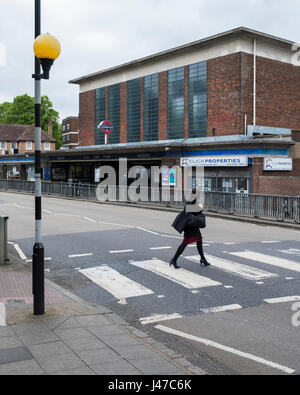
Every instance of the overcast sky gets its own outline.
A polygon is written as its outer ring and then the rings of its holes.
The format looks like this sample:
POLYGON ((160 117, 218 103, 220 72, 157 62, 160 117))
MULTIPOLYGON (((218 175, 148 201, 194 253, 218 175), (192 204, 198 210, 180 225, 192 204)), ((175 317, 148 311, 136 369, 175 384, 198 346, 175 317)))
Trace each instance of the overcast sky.
MULTIPOLYGON (((300 39, 300 0, 106 0, 42 0, 42 32, 54 34, 60 41, 62 48, 61 56, 54 64, 49 81, 43 81, 41 93, 49 96, 62 119, 68 116, 78 116, 79 86, 67 84, 71 79, 95 72, 165 50, 172 48, 241 26, 254 29, 299 43, 300 39)), ((16 95, 27 93, 34 96, 32 76, 33 68, 34 0, 0 0, 0 103, 13 100, 16 95)))

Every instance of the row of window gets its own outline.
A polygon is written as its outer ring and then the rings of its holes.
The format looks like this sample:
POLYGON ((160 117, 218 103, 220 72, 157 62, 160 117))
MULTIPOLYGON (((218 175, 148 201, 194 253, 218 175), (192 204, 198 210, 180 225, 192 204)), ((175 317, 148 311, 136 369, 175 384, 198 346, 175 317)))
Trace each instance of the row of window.
MULTIPOLYGON (((0 144, 0 149, 2 150, 6 150, 8 146, 8 143, 4 141, 1 141, 0 144)), ((26 144, 26 150, 30 150, 30 152, 33 148, 33 142, 31 141, 27 141, 26 144)), ((18 147, 18 143, 16 142, 10 142, 10 145, 11 149, 17 149, 18 147)), ((50 142, 44 142, 44 150, 50 150, 51 146, 50 147, 50 142)))
POLYGON ((63 131, 71 129, 70 128, 70 124, 69 123, 67 124, 62 126, 62 129, 63 131))
MULTIPOLYGON (((207 62, 200 62, 189 66, 188 85, 188 111, 189 133, 189 138, 206 137, 207 117, 207 62)), ((168 71, 168 139, 180 139, 184 138, 185 110, 185 67, 181 67, 168 71)), ((113 132, 109 137, 109 143, 120 143, 120 85, 116 84, 108 87, 108 101, 106 97, 106 88, 102 88, 96 89, 95 96, 95 144, 99 145, 104 143, 104 135, 98 128, 100 122, 106 119, 108 113, 108 119, 113 123, 113 132)), ((153 74, 144 78, 143 99, 143 119, 144 141, 153 141, 158 140, 159 120, 159 101, 158 74, 153 74)), ((139 142, 141 139, 141 80, 140 78, 128 81, 127 94, 127 142, 139 142)))

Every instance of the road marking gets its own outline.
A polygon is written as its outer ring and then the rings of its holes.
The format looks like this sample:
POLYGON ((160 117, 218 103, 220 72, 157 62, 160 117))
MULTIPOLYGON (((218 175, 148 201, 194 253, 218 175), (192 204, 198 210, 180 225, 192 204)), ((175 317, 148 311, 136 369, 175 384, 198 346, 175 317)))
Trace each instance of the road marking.
POLYGON ((170 249, 173 247, 169 246, 164 246, 166 247, 153 247, 149 249, 151 250, 159 250, 170 249))
POLYGON ((165 235, 160 235, 161 237, 172 238, 178 239, 182 239, 183 238, 179 236, 165 235))
MULTIPOLYGON (((44 261, 50 261, 53 259, 51 257, 48 257, 44 258, 44 261)), ((28 263, 32 263, 32 259, 28 259, 24 262, 28 263)))
POLYGON ((214 307, 210 308, 200 309, 201 312, 206 313, 216 313, 220 312, 229 311, 240 309, 243 307, 238 304, 231 304, 233 305, 222 306, 214 307))
POLYGON ((224 285, 224 288, 228 289, 232 289, 234 287, 229 285, 224 285))
POLYGON ((68 216, 72 217, 81 218, 81 217, 82 216, 73 214, 61 213, 54 213, 55 215, 62 216, 68 216))
POLYGON ((134 249, 130 249, 126 250, 123 250, 109 251, 110 254, 124 253, 129 252, 134 252, 134 249))
POLYGON ((6 308, 5 304, 1 303, 0 304, 0 327, 4 327, 7 326, 6 319, 5 320, 6 314, 6 308))
POLYGON ((80 270, 78 271, 111 294, 120 301, 128 298, 140 296, 149 295, 154 293, 153 291, 134 281, 122 275, 117 271, 113 269, 106 265, 80 270))
POLYGON ((85 219, 91 222, 96 223, 97 221, 88 217, 82 217, 85 219))
POLYGON ((158 322, 171 320, 183 318, 182 317, 179 313, 175 313, 170 315, 164 314, 160 315, 156 314, 148 317, 140 318, 139 320, 142 325, 145 325, 158 322))
POLYGON ((287 296, 289 297, 274 298, 268 299, 264 299, 265 302, 271 304, 283 303, 292 302, 300 300, 300 296, 287 296))
POLYGON ((53 212, 46 209, 43 209, 43 211, 49 214, 55 214, 53 212))
POLYGON ((83 254, 78 254, 72 255, 68 255, 69 258, 73 258, 82 257, 91 256, 94 254, 92 253, 87 253, 83 254))
MULTIPOLYGON (((278 277, 278 275, 271 273, 252 267, 240 264, 234 262, 210 255, 206 255, 207 260, 211 263, 212 267, 220 269, 231 274, 235 275, 251 280, 258 281, 263 279, 270 278, 278 277)), ((191 256, 189 257, 184 257, 187 259, 199 263, 199 256, 191 256)))
POLYGON ((108 225, 116 226, 121 227, 134 228, 134 226, 130 225, 128 225, 116 223, 107 222, 103 221, 99 221, 98 223, 108 225))
POLYGON ((222 285, 221 283, 214 281, 209 278, 201 276, 193 272, 188 271, 184 269, 176 270, 167 263, 158 259, 151 259, 153 260, 148 260, 136 262, 137 261, 130 262, 130 264, 140 268, 146 270, 150 271, 182 286, 189 289, 196 289, 200 288, 213 286, 222 285))
POLYGON ((242 252, 234 252, 230 254, 232 255, 256 261, 274 266, 275 266, 293 271, 300 272, 300 263, 281 258, 275 257, 273 256, 260 253, 251 251, 246 251, 242 252))
POLYGON ((296 371, 290 368, 259 357, 253 355, 221 344, 215 342, 210 340, 191 335, 171 328, 166 327, 162 325, 156 325, 155 328, 164 332, 178 336, 182 338, 196 342, 201 343, 209 347, 217 348, 218 349, 253 361, 270 367, 275 369, 280 370, 288 374, 292 374, 296 371))
POLYGON ((299 256, 300 256, 300 250, 298 249, 289 249, 287 250, 279 250, 279 252, 285 253, 290 255, 299 256))
POLYGON ((275 243, 279 243, 279 241, 262 241, 260 242, 266 244, 271 243, 269 244, 275 243))
POLYGON ((137 227, 137 229, 150 233, 155 235, 159 235, 159 233, 152 231, 139 227, 137 227))
POLYGON ((14 244, 14 247, 22 260, 27 260, 27 257, 26 256, 21 249, 18 244, 14 244))

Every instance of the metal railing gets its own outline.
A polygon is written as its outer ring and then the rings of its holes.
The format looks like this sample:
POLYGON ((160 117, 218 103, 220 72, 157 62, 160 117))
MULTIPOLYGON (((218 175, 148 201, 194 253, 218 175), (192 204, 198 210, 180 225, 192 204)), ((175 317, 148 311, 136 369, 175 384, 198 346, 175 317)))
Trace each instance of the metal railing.
MULTIPOLYGON (((226 214, 238 215, 300 223, 300 196, 284 196, 274 195, 244 194, 221 192, 205 192, 204 210, 226 214)), ((130 197, 126 188, 124 193, 124 187, 112 186, 103 191, 109 192, 112 197, 109 201, 124 202, 135 204, 176 208, 183 208, 186 194, 184 190, 180 191, 174 189, 158 188, 145 188, 142 201, 133 201, 130 197)), ((97 190, 98 186, 93 184, 42 182, 42 193, 45 195, 52 195, 94 201, 98 201, 97 190)), ((0 190, 24 192, 34 193, 35 188, 34 182, 15 180, 0 180, 0 190)))

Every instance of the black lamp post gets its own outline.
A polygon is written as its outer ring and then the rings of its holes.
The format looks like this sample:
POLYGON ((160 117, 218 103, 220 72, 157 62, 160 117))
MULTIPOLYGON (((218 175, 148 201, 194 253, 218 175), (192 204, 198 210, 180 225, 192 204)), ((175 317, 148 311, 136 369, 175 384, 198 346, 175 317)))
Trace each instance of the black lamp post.
POLYGON ((42 172, 41 163, 41 79, 49 79, 49 72, 54 60, 60 55, 60 44, 54 37, 48 34, 41 35, 41 0, 35 0, 35 40, 34 44, 35 60, 35 73, 33 77, 35 80, 35 244, 33 248, 33 259, 32 276, 34 307, 34 315, 42 315, 45 313, 44 282, 44 248, 42 240, 42 208, 41 201, 42 193, 41 176, 42 172), (41 64, 44 72, 41 75, 41 64))

